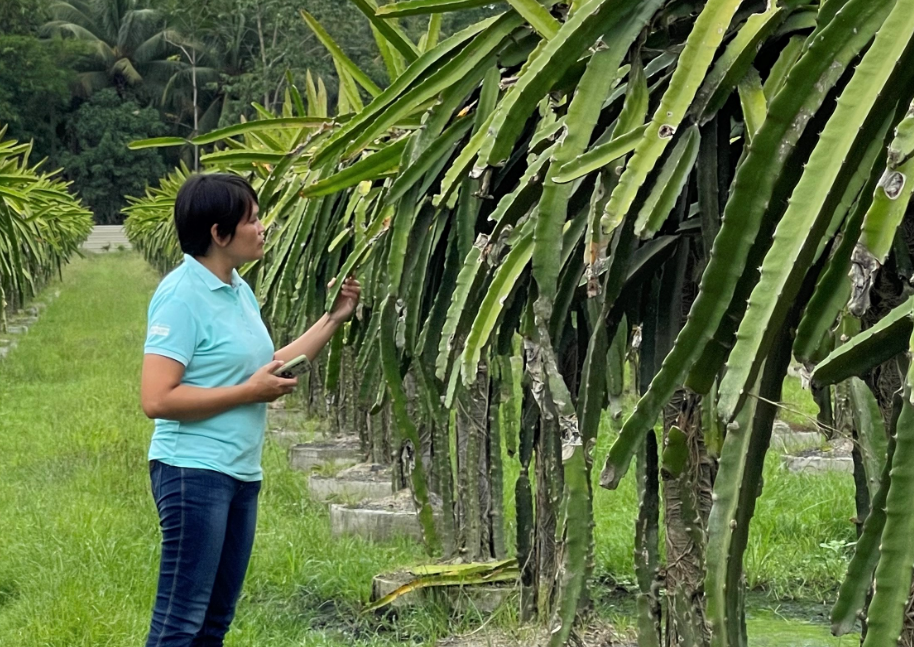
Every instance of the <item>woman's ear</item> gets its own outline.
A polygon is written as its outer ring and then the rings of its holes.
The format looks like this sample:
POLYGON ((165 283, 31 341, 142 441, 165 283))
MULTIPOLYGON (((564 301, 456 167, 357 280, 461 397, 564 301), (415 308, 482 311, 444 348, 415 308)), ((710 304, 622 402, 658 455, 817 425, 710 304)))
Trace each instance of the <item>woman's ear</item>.
POLYGON ((222 237, 218 232, 218 224, 213 224, 211 228, 211 233, 212 239, 214 244, 221 248, 227 247, 230 243, 232 239, 232 236, 222 237))

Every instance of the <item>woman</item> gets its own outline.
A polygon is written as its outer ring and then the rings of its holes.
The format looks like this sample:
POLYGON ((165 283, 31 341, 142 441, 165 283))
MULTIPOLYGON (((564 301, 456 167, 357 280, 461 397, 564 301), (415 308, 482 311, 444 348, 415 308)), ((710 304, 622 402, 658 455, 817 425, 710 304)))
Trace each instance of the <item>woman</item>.
POLYGON ((358 281, 347 279, 332 310, 299 338, 276 352, 261 318, 255 295, 235 270, 264 254, 264 228, 259 219, 256 195, 248 183, 238 176, 212 174, 191 176, 181 188, 175 203, 175 225, 185 261, 162 281, 150 303, 141 388, 142 408, 156 422, 149 453, 151 481, 163 537, 158 589, 147 647, 220 646, 231 622, 252 549, 262 474, 260 463, 266 419, 266 404, 293 391, 298 379, 284 379, 273 374, 283 363, 303 354, 313 359, 356 308, 360 293, 358 281))

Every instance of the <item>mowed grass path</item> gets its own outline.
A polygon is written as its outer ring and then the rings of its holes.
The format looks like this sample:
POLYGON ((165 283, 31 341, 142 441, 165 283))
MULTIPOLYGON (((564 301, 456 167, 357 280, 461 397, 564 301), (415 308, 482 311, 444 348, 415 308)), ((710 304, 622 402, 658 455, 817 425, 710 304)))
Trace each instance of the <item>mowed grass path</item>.
MULTIPOLYGON (((6 361, 0 362, 0 647, 62 647, 135 646, 143 644, 153 601, 159 550, 158 522, 150 492, 146 452, 153 425, 141 414, 138 396, 147 303, 160 278, 135 254, 114 254, 77 261, 65 269, 59 295, 6 361)), ((325 509, 307 500, 304 477, 288 470, 284 450, 268 441, 264 462, 266 472, 256 545, 245 590, 228 646, 339 645, 397 643, 396 631, 380 635, 358 614, 374 573, 420 558, 419 548, 406 542, 377 547, 358 540, 331 540, 325 509)))

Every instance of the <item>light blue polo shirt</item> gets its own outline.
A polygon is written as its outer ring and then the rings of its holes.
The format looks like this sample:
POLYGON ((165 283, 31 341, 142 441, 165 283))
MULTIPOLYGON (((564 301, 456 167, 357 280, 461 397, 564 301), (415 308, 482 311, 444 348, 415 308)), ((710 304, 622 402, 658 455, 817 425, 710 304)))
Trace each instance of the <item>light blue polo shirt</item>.
MULTIPOLYGON (((147 335, 144 352, 171 358, 186 366, 181 384, 198 387, 222 387, 242 384, 257 370, 273 359, 274 346, 260 315, 259 306, 251 289, 233 269, 231 286, 226 284, 190 255, 185 255, 183 263, 165 277, 157 288, 149 306, 147 335)), ((262 480, 261 459, 266 419, 266 404, 250 404, 240 406, 206 420, 185 422, 157 419, 148 457, 173 466, 214 470, 244 481, 262 480)))

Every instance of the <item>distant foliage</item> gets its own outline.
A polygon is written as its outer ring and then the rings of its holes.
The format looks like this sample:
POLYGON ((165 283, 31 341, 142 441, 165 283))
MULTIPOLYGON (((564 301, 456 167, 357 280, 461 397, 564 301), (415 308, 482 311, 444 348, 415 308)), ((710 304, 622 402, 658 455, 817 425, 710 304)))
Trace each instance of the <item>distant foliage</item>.
POLYGON ((166 28, 165 16, 142 0, 62 0, 49 5, 51 20, 42 26, 41 35, 75 39, 88 45, 85 55, 77 65, 78 92, 83 96, 89 96, 94 92, 107 87, 115 87, 123 97, 128 88, 146 100, 154 103, 158 102, 167 83, 180 67, 174 56, 180 53, 181 35, 166 28))
POLYGON ((0 28, 5 35, 20 35, 33 34, 41 24, 48 19, 49 15, 47 8, 49 3, 45 0, 3 0, 0 4, 0 28))
MULTIPOLYGON (((369 21, 353 3, 336 0, 217 0, 193 3, 180 0, 0 0, 0 124, 5 124, 11 137, 33 142, 32 155, 69 168, 88 148, 80 139, 83 104, 101 90, 116 89, 119 100, 140 108, 154 108, 156 120, 143 118, 148 130, 137 135, 140 140, 164 134, 190 138, 214 129, 258 117, 258 106, 276 113, 291 83, 304 89, 308 72, 324 81, 329 105, 337 105, 339 83, 333 59, 302 19, 302 8, 313 14, 358 67, 381 88, 391 82, 369 21)), ((97 213, 102 220, 115 219, 122 198, 101 200, 103 179, 93 179, 93 184, 85 186, 93 160, 80 161, 67 175, 93 204, 105 204, 97 213)), ((442 37, 504 7, 498 3, 443 16, 442 37)), ((397 21, 412 40, 418 42, 428 29, 428 16, 411 16, 397 21)), ((168 168, 183 162, 195 169, 191 146, 164 154, 168 168)), ((142 189, 147 175, 143 173, 138 182, 123 189, 121 196, 142 189)))
POLYGON ((33 154, 37 157, 53 156, 60 146, 58 130, 71 104, 71 83, 75 75, 68 65, 78 53, 78 44, 58 40, 42 41, 31 35, 0 36, 0 123, 8 126, 10 135, 21 141, 33 140, 34 144, 33 154))
POLYGON ((168 171, 162 156, 155 150, 133 151, 127 149, 128 143, 151 133, 156 136, 165 134, 165 128, 154 109, 141 107, 133 101, 123 101, 112 88, 97 93, 79 109, 69 123, 68 135, 71 140, 71 150, 61 154, 60 159, 69 177, 75 182, 84 198, 94 211, 97 222, 103 224, 122 222, 121 210, 126 205, 124 196, 141 194, 148 183, 154 182, 168 171))

